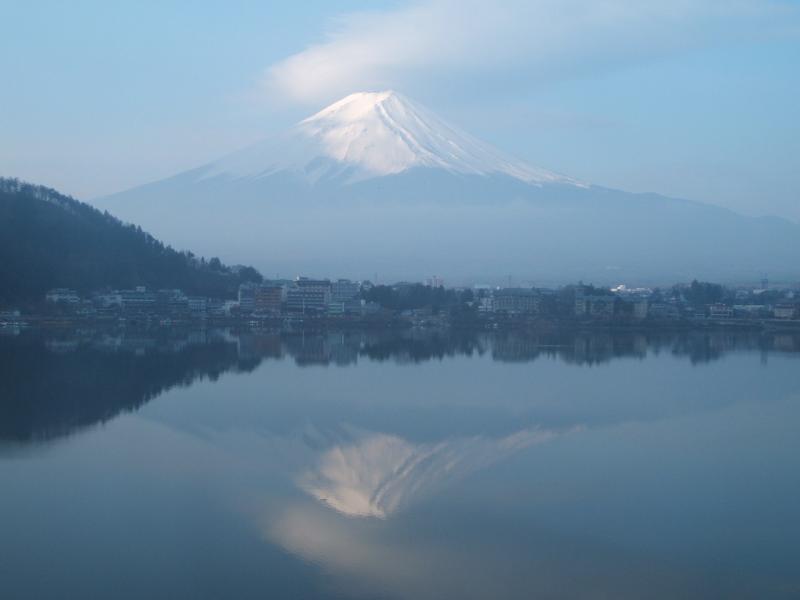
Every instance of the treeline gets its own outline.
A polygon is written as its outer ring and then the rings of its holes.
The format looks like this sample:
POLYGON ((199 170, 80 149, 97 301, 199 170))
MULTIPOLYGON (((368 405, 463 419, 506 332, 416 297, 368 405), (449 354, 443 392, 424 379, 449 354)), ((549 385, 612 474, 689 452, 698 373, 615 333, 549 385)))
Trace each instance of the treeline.
POLYGON ((190 252, 179 252, 157 240, 137 226, 126 224, 111 215, 48 188, 25 183, 15 179, 0 178, 0 305, 38 301, 49 288, 68 287, 83 293, 102 288, 124 289, 142 285, 151 288, 179 288, 188 293, 216 297, 233 297, 242 281, 261 281, 261 275, 252 267, 236 268, 226 267, 216 257, 208 260, 196 257, 190 252))

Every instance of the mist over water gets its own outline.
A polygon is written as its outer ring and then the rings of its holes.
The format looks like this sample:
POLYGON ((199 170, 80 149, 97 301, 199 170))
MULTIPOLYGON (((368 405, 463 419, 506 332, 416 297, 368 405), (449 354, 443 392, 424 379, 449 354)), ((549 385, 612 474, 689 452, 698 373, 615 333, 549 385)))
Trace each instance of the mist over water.
POLYGON ((792 597, 800 587, 794 541, 798 534, 798 444, 795 430, 800 411, 800 340, 795 334, 693 333, 579 333, 341 332, 288 334, 218 331, 88 331, 0 336, 0 527, 0 594, 12 598, 91 597, 210 597, 404 598, 569 597, 792 597))

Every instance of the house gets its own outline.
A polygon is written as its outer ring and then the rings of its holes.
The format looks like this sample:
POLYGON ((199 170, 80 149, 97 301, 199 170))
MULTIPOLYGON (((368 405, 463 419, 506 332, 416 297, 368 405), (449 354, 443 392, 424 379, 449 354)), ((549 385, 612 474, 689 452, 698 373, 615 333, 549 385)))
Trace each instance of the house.
POLYGON ((51 290, 46 293, 45 298, 46 302, 51 303, 59 303, 76 304, 81 301, 78 294, 75 290, 64 288, 57 288, 51 290))
POLYGON ((778 305, 773 308, 773 314, 774 318, 779 319, 792 319, 796 318, 798 313, 796 305, 786 304, 781 304, 783 305, 778 305))
POLYGON ((721 303, 716 303, 708 305, 708 312, 709 318, 714 319, 729 319, 734 317, 734 311, 732 307, 721 303))

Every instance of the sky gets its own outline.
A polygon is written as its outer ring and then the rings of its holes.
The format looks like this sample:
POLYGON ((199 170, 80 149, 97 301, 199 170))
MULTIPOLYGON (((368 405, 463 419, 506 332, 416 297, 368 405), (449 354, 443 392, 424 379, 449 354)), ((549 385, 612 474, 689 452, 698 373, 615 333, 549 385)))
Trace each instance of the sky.
POLYGON ((472 0, 363 1, 282 3, 246 1, 206 2, 145 1, 134 3, 77 0, 73 2, 0 0, 0 73, 0 174, 44 184, 87 200, 176 174, 269 136, 351 92, 392 88, 404 93, 465 130, 528 162, 595 184, 631 191, 649 191, 716 204, 750 215, 778 215, 800 223, 800 0, 499 0, 491 3, 472 0))

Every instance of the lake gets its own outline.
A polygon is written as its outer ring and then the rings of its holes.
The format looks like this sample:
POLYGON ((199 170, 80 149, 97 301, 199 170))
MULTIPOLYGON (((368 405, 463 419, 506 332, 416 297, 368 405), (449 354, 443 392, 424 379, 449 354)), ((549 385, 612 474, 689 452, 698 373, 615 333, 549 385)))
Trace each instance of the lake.
POLYGON ((214 331, 25 331, 0 334, 0 598, 444 598, 800 598, 800 335, 775 333, 692 332, 484 333, 421 331, 289 333, 214 331))

